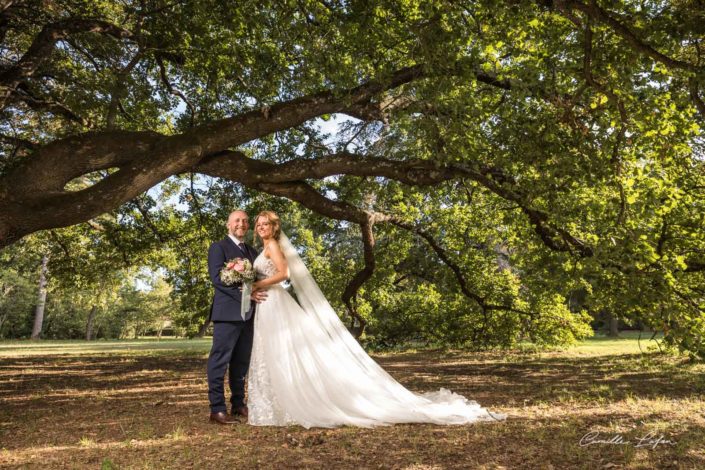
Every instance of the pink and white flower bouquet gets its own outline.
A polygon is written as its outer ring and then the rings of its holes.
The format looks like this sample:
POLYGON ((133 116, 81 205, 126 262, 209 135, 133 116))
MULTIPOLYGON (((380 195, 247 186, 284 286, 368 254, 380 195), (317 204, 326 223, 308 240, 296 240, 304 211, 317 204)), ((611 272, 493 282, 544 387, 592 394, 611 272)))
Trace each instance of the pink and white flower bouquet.
POLYGON ((240 258, 234 258, 234 259, 227 261, 220 272, 220 279, 225 285, 232 286, 239 283, 252 283, 256 277, 252 264, 248 259, 240 258))

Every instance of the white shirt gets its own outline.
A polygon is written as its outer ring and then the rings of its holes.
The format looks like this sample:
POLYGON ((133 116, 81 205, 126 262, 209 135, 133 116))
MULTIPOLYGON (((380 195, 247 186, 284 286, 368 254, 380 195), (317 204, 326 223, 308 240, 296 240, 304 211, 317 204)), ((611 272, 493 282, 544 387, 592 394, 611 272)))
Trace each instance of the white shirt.
POLYGON ((231 234, 228 234, 228 236, 235 244, 239 246, 240 244, 245 242, 238 239, 238 238, 231 234))

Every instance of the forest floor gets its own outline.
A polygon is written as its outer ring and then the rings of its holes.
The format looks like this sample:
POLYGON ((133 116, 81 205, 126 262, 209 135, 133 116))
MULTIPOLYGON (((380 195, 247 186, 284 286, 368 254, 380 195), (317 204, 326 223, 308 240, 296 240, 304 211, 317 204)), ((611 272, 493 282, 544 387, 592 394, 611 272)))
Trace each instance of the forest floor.
POLYGON ((128 469, 191 468, 389 468, 414 470, 455 468, 530 469, 705 468, 705 364, 646 350, 649 342, 631 337, 616 340, 594 338, 565 351, 519 352, 415 351, 372 355, 398 381, 414 391, 429 391, 445 387, 478 401, 483 407, 510 415, 506 421, 461 426, 403 425, 365 429, 355 428, 321 429, 252 427, 244 423, 225 427, 208 423, 205 367, 210 340, 87 342, 18 341, 0 342, 0 468, 124 468, 128 469))

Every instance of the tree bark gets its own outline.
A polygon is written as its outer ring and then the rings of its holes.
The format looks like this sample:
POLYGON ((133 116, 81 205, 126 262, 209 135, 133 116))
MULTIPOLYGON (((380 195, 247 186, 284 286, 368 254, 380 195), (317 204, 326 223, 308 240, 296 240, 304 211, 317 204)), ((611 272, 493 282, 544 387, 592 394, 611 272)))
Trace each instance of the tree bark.
MULTIPOLYGON (((203 338, 210 324, 211 320, 210 312, 209 310, 209 314, 199 329, 199 330, 196 335, 197 338, 203 338)), ((209 309, 210 311, 210 306, 209 309)))
POLYGON ((97 305, 92 305, 88 318, 86 328, 86 340, 89 341, 95 338, 93 333, 95 316, 96 316, 97 305))
POLYGON ((41 334, 44 317, 46 300, 47 268, 49 259, 49 255, 44 255, 42 259, 39 278, 39 287, 37 300, 37 304, 35 308, 35 312, 33 328, 31 335, 31 339, 39 339, 41 334))

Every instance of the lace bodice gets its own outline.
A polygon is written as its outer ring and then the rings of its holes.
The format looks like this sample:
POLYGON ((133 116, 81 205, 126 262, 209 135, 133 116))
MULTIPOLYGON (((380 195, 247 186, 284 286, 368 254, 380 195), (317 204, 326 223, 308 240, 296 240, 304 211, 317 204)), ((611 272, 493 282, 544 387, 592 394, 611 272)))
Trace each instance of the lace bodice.
POLYGON ((260 254, 255 260, 253 264, 256 274, 258 280, 267 278, 271 277, 277 273, 277 269, 274 263, 270 258, 266 258, 264 254, 260 254))

